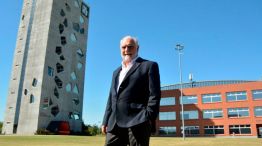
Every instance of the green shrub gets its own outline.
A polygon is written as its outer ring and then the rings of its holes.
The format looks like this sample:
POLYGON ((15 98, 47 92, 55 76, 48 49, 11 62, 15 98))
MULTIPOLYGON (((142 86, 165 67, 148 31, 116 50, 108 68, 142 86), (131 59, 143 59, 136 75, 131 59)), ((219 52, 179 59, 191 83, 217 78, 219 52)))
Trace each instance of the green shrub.
POLYGON ((3 122, 0 122, 0 133, 1 135, 2 131, 3 122))
POLYGON ((35 133, 35 135, 53 135, 56 133, 53 133, 45 129, 38 129, 35 133))
POLYGON ((92 136, 99 135, 102 133, 100 131, 102 130, 96 125, 84 125, 83 123, 82 128, 82 134, 85 135, 92 136))

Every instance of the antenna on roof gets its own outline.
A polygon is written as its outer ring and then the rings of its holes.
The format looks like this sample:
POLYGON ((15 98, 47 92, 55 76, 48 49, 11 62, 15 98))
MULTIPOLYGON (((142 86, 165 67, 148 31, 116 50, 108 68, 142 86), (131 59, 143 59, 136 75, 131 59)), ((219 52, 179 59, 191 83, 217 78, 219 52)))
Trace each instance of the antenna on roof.
POLYGON ((189 75, 189 80, 191 84, 191 86, 192 88, 196 86, 195 83, 195 81, 193 79, 193 74, 191 72, 189 75))
POLYGON ((189 75, 189 81, 192 82, 193 82, 193 74, 191 72, 189 75))

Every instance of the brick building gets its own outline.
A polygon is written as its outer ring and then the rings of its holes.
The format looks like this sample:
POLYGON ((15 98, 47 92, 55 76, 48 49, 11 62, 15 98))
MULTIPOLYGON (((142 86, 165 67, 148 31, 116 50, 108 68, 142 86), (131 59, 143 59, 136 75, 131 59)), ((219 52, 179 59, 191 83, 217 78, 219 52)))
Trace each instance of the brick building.
MULTIPOLYGON (((184 119, 185 125, 185 136, 241 136, 260 137, 262 134, 262 81, 247 81, 231 80, 229 81, 210 81, 186 83, 182 84, 183 90, 184 119)), ((180 98, 180 84, 174 84, 176 85, 163 86, 161 89, 161 94, 160 112, 158 120, 156 124, 157 130, 157 135, 162 136, 174 136, 178 137, 182 136, 181 103, 180 98)))

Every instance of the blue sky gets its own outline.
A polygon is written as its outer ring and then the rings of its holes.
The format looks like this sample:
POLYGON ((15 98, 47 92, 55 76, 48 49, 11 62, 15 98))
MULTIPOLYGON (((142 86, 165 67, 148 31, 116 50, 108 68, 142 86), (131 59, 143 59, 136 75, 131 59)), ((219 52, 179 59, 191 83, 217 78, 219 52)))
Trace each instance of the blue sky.
MULTIPOLYGON (((126 35, 131 35, 135 36, 139 39, 140 45, 139 55, 144 58, 158 62, 160 67, 161 83, 163 85, 179 83, 178 55, 174 48, 177 43, 181 43, 185 46, 182 58, 183 81, 188 83, 188 74, 193 73, 195 81, 214 80, 262 80, 262 0, 109 0, 85 0, 91 6, 88 37, 87 60, 85 77, 84 106, 83 118, 86 124, 101 124, 110 86, 111 79, 113 70, 120 65, 121 60, 119 46, 119 40, 126 35)), ((12 63, 21 11, 22 4, 22 0, 9 0, 0 5, 0 67, 1 71, 0 82, 0 121, 3 121, 12 63)))

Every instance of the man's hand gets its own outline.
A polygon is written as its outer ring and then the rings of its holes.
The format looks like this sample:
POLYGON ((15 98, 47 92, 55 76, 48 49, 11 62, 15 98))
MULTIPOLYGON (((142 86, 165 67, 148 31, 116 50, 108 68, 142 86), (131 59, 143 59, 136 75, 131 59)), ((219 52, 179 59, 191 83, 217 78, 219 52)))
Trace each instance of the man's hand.
POLYGON ((102 124, 101 129, 102 134, 106 134, 107 132, 107 126, 103 125, 102 124))

